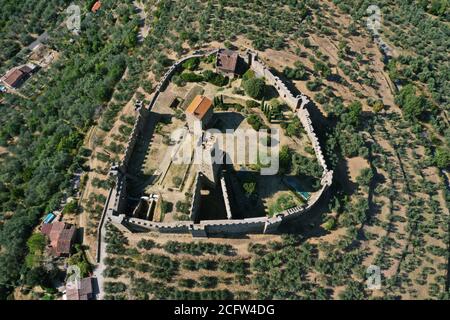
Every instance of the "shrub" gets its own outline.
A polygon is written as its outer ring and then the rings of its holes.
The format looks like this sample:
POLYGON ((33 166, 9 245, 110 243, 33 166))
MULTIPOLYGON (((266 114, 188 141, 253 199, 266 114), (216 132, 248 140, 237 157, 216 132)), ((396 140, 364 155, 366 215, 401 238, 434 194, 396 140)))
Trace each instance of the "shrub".
POLYGON ((204 77, 200 75, 194 73, 186 72, 181 74, 181 79, 187 82, 200 82, 204 81, 204 77))
POLYGON ((253 100, 247 100, 246 103, 246 107, 249 108, 259 108, 260 104, 257 101, 253 100))
POLYGON ((196 70, 198 67, 200 63, 200 58, 196 57, 186 60, 182 65, 182 68, 185 69, 192 71, 196 70))
POLYGON ((243 86, 246 93, 248 95, 254 99, 258 99, 258 100, 263 98, 265 93, 265 88, 266 86, 264 80, 263 80, 259 78, 253 78, 244 82, 243 86))
POLYGON ((153 240, 147 239, 142 239, 137 243, 137 247, 141 249, 149 250, 155 247, 156 245, 156 244, 153 240))

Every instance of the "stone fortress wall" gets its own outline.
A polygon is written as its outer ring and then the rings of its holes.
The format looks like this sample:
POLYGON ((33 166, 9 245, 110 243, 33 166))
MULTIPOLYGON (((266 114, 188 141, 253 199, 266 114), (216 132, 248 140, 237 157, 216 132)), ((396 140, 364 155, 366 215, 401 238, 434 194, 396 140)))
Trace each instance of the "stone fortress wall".
MULTIPOLYGON (((268 83, 276 88, 280 96, 292 109, 300 120, 313 146, 317 158, 323 169, 323 175, 321 181, 322 189, 310 198, 307 204, 286 210, 277 214, 273 217, 264 217, 244 219, 213 220, 201 221, 197 224, 191 221, 183 221, 166 223, 162 222, 155 222, 129 217, 122 213, 127 200, 126 183, 127 168, 137 140, 141 134, 149 115, 160 94, 165 88, 172 76, 186 60, 196 57, 202 57, 217 53, 218 49, 205 52, 197 51, 193 54, 185 57, 174 63, 164 75, 156 87, 154 95, 148 107, 142 107, 137 110, 138 114, 135 125, 129 139, 122 163, 118 166, 113 166, 109 174, 115 177, 116 182, 106 202, 104 211, 101 220, 101 224, 106 220, 118 225, 122 228, 125 226, 140 227, 146 230, 168 233, 190 233, 194 236, 206 236, 216 234, 254 233, 268 233, 275 232, 283 220, 297 217, 307 212, 320 200, 327 189, 332 184, 333 172, 329 170, 326 164, 320 144, 313 127, 309 112, 306 107, 310 100, 304 95, 294 96, 280 78, 273 74, 267 66, 259 58, 256 53, 249 51, 244 59, 249 63, 250 69, 254 71, 256 76, 265 78, 268 83)), ((194 194, 191 206, 191 214, 195 214, 199 205, 197 198, 194 194)), ((227 190, 223 190, 224 197, 228 198, 227 190)), ((98 237, 100 238, 100 231, 98 237)))

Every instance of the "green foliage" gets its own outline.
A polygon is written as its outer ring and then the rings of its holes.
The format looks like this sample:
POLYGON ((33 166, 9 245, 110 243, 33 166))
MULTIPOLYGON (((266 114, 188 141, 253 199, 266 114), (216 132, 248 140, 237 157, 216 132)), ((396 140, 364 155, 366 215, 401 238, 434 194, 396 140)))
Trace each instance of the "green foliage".
POLYGON ((63 210, 62 212, 63 216, 65 214, 71 213, 74 214, 78 213, 78 204, 77 200, 71 200, 70 202, 65 205, 63 210))
POLYGON ((297 206, 297 202, 294 200, 294 196, 289 194, 285 194, 281 196, 269 207, 269 215, 272 216, 275 214, 283 211, 297 206))
POLYGON ((362 169, 357 179, 358 184, 362 185, 363 186, 369 186, 372 181, 374 174, 371 168, 364 168, 366 169, 362 169))
POLYGON ((85 277, 89 275, 92 271, 92 266, 89 262, 84 251, 79 244, 75 246, 76 250, 76 253, 71 256, 67 261, 69 265, 76 265, 80 270, 80 275, 81 277, 85 277))
POLYGON ((202 74, 205 80, 206 81, 216 86, 222 87, 228 85, 229 81, 229 78, 220 74, 214 72, 210 70, 206 70, 202 72, 202 74))
POLYGON ((424 112, 430 109, 430 104, 426 97, 422 95, 418 96, 416 94, 416 88, 412 85, 407 85, 401 89, 399 93, 395 98, 395 102, 401 107, 403 112, 406 119, 413 120, 417 120, 422 118, 424 112))
POLYGON ((149 250, 155 247, 156 247, 156 244, 153 240, 149 239, 142 239, 137 243, 137 247, 141 249, 149 250))
POLYGON ((198 69, 200 62, 200 58, 196 57, 186 60, 182 65, 182 68, 185 69, 192 71, 194 71, 198 69))
POLYGON ((450 166, 450 153, 448 149, 446 148, 438 148, 435 153, 434 160, 437 166, 442 169, 448 169, 450 166))
POLYGON ((249 80, 255 78, 255 72, 253 70, 249 69, 243 74, 242 79, 244 82, 249 80))
POLYGON ((203 76, 195 73, 189 72, 185 72, 181 74, 181 79, 186 82, 201 82, 205 80, 203 76))
POLYGON ((290 123, 287 126, 285 130, 287 136, 291 137, 295 136, 296 137, 300 137, 302 132, 303 132, 301 123, 298 117, 294 117, 290 123))
POLYGON ((244 190, 247 196, 250 196, 256 193, 256 182, 247 182, 243 184, 243 186, 244 190))
POLYGON ((249 108, 258 108, 260 105, 257 101, 253 100, 247 100, 246 103, 246 107, 249 108))
POLYGON ((161 212, 164 214, 172 212, 173 208, 173 203, 169 201, 162 200, 161 205, 161 212))
POLYGON ((29 252, 33 254, 38 252, 43 253, 47 243, 47 240, 45 236, 41 233, 35 233, 27 240, 27 245, 29 252))
POLYGON ((176 207, 177 211, 185 214, 189 214, 190 210, 190 204, 188 202, 178 201, 177 200, 176 207))
POLYGON ((183 253, 192 255, 197 256, 205 254, 219 255, 217 254, 226 255, 234 255, 235 251, 231 245, 225 245, 203 242, 185 243, 173 241, 168 241, 163 247, 165 251, 172 254, 183 253))
POLYGON ((250 79, 243 82, 243 86, 245 91, 247 95, 254 99, 258 99, 259 100, 263 98, 265 94, 266 89, 266 85, 263 79, 257 78, 250 78, 250 79))
POLYGON ((247 117, 247 121, 252 127, 255 131, 259 131, 261 129, 265 129, 266 127, 262 119, 256 114, 252 114, 247 117))
POLYGON ((308 75, 304 67, 301 63, 296 63, 296 64, 294 68, 286 67, 284 68, 283 73, 285 77, 291 80, 306 80, 308 77, 308 75))
POLYGON ((125 292, 127 288, 125 284, 121 282, 109 282, 109 281, 104 283, 104 289, 105 293, 110 294, 120 293, 125 292))

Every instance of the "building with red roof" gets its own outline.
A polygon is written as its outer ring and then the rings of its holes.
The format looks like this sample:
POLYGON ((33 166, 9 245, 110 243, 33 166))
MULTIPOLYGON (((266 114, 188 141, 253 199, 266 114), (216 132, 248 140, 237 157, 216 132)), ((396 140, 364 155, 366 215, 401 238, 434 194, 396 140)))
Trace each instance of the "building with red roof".
POLYGON ((58 221, 48 224, 43 224, 41 228, 41 232, 49 238, 50 242, 51 253, 56 256, 66 256, 70 254, 71 248, 74 241, 75 240, 76 230, 75 226, 58 221))
POLYGON ((92 12, 95 13, 100 9, 102 4, 101 1, 96 1, 98 2, 95 2, 91 9, 92 12))

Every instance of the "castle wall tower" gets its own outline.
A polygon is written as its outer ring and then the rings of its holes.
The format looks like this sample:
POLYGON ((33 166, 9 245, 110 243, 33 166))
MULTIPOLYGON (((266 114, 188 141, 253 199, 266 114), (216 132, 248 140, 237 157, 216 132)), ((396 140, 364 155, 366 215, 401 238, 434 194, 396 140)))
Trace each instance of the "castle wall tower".
POLYGON ((200 166, 200 170, 203 175, 206 179, 212 186, 216 186, 217 183, 219 183, 219 171, 223 161, 223 152, 220 148, 216 136, 211 136, 204 139, 202 146, 202 161, 200 166))

